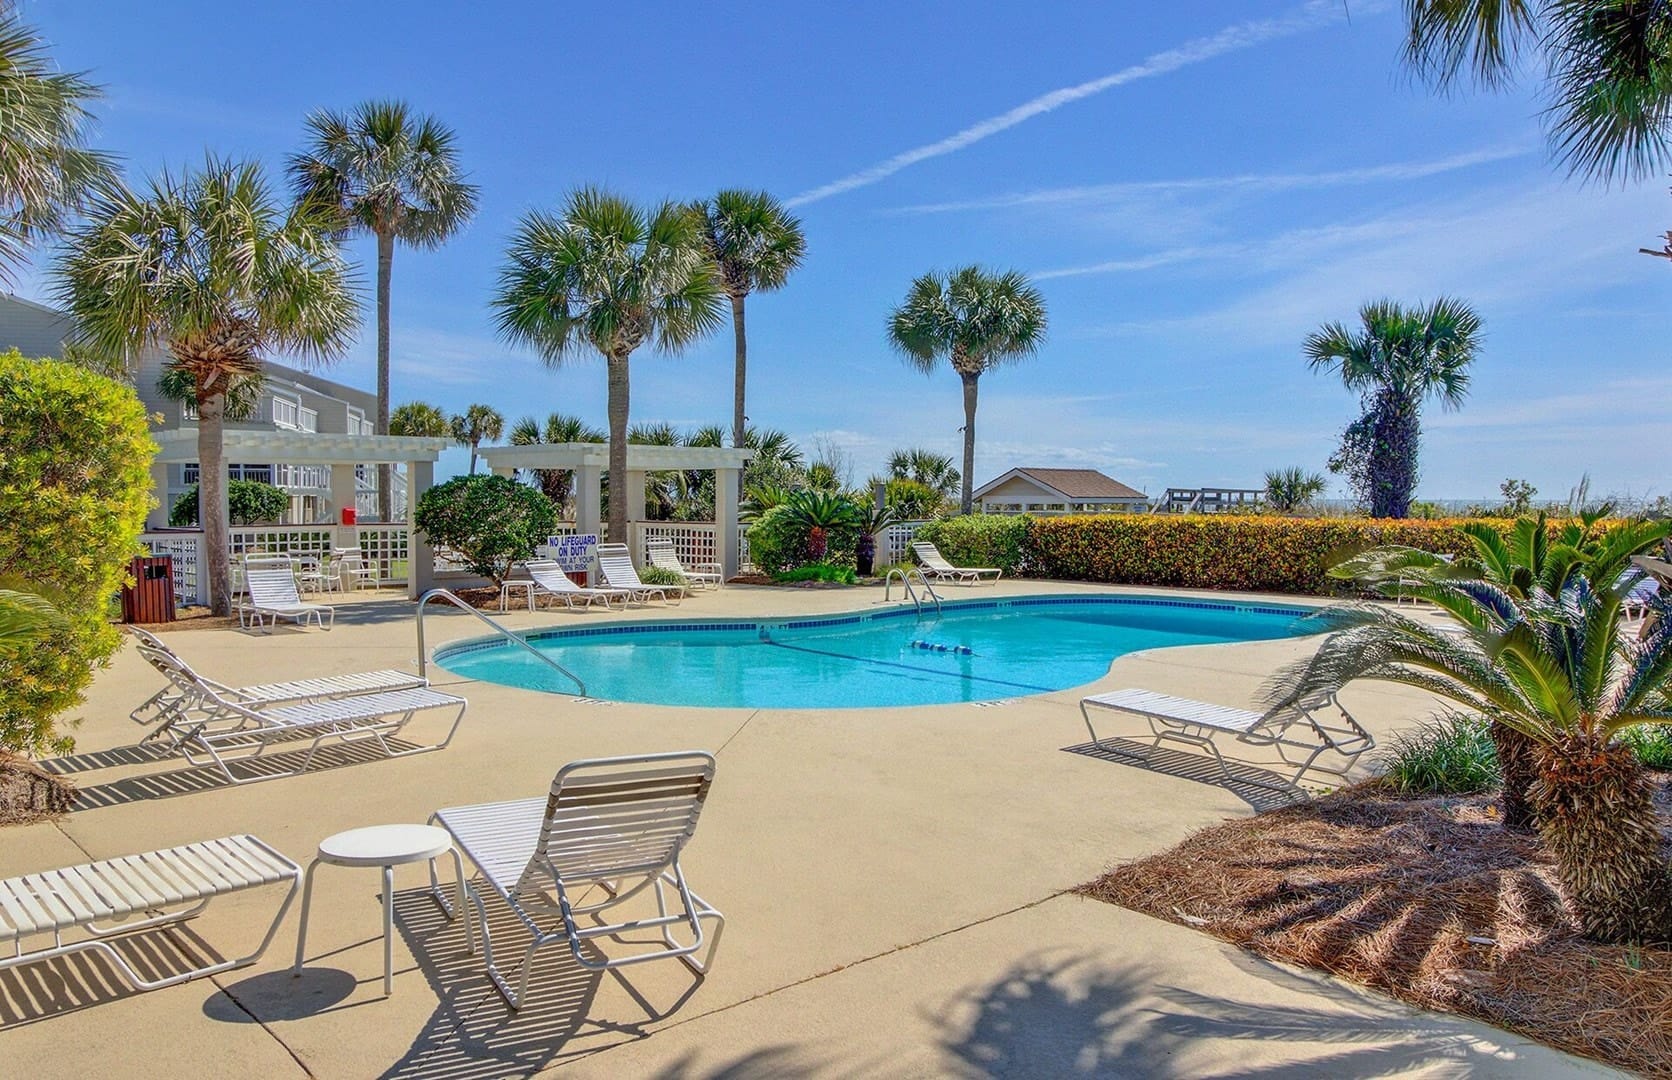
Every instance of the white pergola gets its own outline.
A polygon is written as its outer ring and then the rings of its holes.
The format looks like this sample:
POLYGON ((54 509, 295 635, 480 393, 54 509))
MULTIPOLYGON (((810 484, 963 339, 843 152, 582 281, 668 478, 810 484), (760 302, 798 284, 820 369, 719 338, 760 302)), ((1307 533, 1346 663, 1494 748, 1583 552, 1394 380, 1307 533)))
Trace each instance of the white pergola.
MULTIPOLYGON (((629 444, 627 448, 627 490, 637 494, 627 500, 628 525, 644 520, 646 474, 661 471, 713 471, 715 475, 715 557, 727 579, 738 573, 738 479, 746 463, 756 454, 749 448, 676 446, 629 444)), ((602 479, 608 468, 608 443, 555 443, 480 448, 479 455, 494 473, 510 476, 518 469, 563 470, 574 472, 576 530, 582 534, 602 533, 602 479)))
MULTIPOLYGON (((354 506, 356 487, 356 465, 405 465, 407 470, 408 595, 415 598, 434 584, 434 551, 411 526, 419 497, 434 484, 434 465, 442 451, 454 443, 446 438, 381 435, 358 435, 277 430, 229 428, 223 431, 222 449, 226 461, 330 467, 330 500, 334 506, 354 506)), ((166 465, 198 462, 197 430, 194 426, 152 433, 160 451, 152 463, 154 488, 166 491, 166 465)))

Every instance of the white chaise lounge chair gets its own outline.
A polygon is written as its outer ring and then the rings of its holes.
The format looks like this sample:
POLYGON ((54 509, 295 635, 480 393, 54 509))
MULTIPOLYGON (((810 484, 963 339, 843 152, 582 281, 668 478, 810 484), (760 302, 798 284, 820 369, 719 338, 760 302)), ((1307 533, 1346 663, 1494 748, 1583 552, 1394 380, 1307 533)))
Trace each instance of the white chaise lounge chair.
POLYGON ((1094 744, 1121 753, 1115 747, 1106 747, 1092 723, 1092 710, 1105 710, 1142 717, 1150 724, 1153 749, 1165 741, 1181 743, 1209 751, 1217 762, 1225 780, 1234 779, 1215 739, 1225 735, 1246 746, 1275 748, 1282 762, 1296 771, 1287 786, 1261 783, 1244 775, 1234 777, 1238 782, 1288 791, 1309 771, 1325 773, 1343 780, 1361 755, 1376 746, 1373 738, 1330 693, 1301 701, 1297 705, 1263 713, 1202 702, 1146 690, 1126 689, 1082 698, 1081 711, 1094 744), (1327 717, 1331 711, 1339 714, 1339 722, 1327 717), (1318 761, 1325 753, 1332 755, 1324 764, 1318 761))
POLYGON ((36 961, 88 951, 99 952, 137 990, 151 990, 250 965, 266 951, 294 898, 302 875, 298 865, 251 835, 235 836, 0 880, 0 943, 12 943, 12 956, 0 956, 0 970, 36 961), (252 888, 287 882, 290 886, 278 912, 255 951, 237 959, 208 960, 188 970, 158 978, 143 977, 109 939, 183 921, 199 914, 212 899, 252 888), (25 951, 25 939, 51 934, 51 943, 25 951), (66 943, 64 932, 80 930, 89 937, 66 943))
POLYGON ((698 570, 687 570, 681 562, 671 540, 666 538, 650 538, 645 541, 646 556, 651 565, 663 570, 680 575, 685 582, 694 588, 706 587, 717 588, 723 583, 723 576, 717 563, 700 564, 698 570))
POLYGON ((193 766, 215 765, 231 784, 251 783, 306 772, 322 744, 334 740, 344 743, 374 742, 390 759, 443 749, 450 743, 468 707, 466 699, 421 686, 310 700, 258 709, 228 698, 171 654, 155 654, 146 658, 188 699, 167 728, 171 747, 193 766), (390 743, 419 712, 457 708, 445 738, 436 743, 397 747, 390 743), (230 764, 253 761, 270 749, 295 750, 306 739, 307 752, 297 766, 279 770, 265 769, 247 777, 233 773, 230 764))
POLYGON ((482 928, 485 961, 492 981, 514 1010, 523 1007, 534 954, 543 945, 566 940, 577 963, 597 971, 658 959, 678 958, 700 976, 708 971, 724 925, 723 915, 688 889, 679 857, 693 834, 714 773, 714 757, 701 751, 576 761, 559 770, 546 797, 438 810, 430 820, 448 831, 479 872, 479 880, 501 898, 533 935, 513 988, 495 965, 486 913, 475 881, 468 890, 482 928), (659 916, 603 925, 590 917, 648 890, 653 888, 659 916), (657 930, 664 946, 612 957, 601 955, 592 940, 657 930), (672 933, 676 925, 688 929, 691 941, 681 944, 672 933), (602 900, 582 902, 591 888, 602 889, 602 900), (671 890, 679 910, 670 913, 666 890, 671 890), (703 919, 715 922, 712 936, 705 934, 703 919), (542 930, 540 916, 557 925, 542 930))
POLYGON ((301 599, 291 561, 287 558, 252 558, 245 561, 244 581, 248 596, 236 605, 241 627, 265 627, 269 621, 275 622, 280 618, 291 618, 300 626, 311 618, 324 630, 334 624, 334 608, 328 605, 306 602, 301 599))
POLYGON ((954 566, 943 557, 934 544, 924 541, 914 541, 910 546, 918 561, 924 577, 932 581, 972 584, 979 583, 990 574, 994 584, 1002 577, 1002 568, 975 568, 954 566))
POLYGON ((584 601, 583 607, 590 607, 593 602, 601 602, 608 610, 611 600, 620 600, 624 609, 633 596, 632 589, 607 587, 584 587, 575 583, 555 560, 530 560, 522 563, 529 576, 529 581, 510 580, 502 583, 500 605, 502 611, 507 610, 510 591, 521 588, 527 592, 529 607, 532 612, 539 597, 561 599, 567 607, 573 608, 577 601, 584 601))
POLYGON ((239 687, 228 686, 198 674, 166 642, 141 628, 128 628, 136 638, 138 653, 168 679, 168 684, 130 713, 131 721, 154 729, 141 742, 163 736, 176 723, 189 718, 201 693, 184 691, 173 682, 166 669, 171 664, 188 672, 195 682, 211 688, 223 698, 257 710, 270 706, 428 686, 426 678, 394 668, 239 687))
POLYGON ((627 589, 635 602, 646 602, 653 596, 676 605, 683 597, 687 589, 681 585, 662 586, 646 584, 640 579, 626 544, 603 544, 597 548, 597 560, 602 577, 609 587, 627 589))

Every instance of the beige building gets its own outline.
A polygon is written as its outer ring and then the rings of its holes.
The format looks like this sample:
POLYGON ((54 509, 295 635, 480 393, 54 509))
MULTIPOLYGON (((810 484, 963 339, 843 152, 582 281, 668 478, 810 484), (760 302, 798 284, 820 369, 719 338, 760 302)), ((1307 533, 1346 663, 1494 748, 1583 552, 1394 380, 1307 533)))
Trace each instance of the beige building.
POLYGON ((1150 502, 1144 493, 1093 469, 1015 468, 973 491, 973 501, 981 512, 1004 514, 1056 514, 1147 511, 1150 502))

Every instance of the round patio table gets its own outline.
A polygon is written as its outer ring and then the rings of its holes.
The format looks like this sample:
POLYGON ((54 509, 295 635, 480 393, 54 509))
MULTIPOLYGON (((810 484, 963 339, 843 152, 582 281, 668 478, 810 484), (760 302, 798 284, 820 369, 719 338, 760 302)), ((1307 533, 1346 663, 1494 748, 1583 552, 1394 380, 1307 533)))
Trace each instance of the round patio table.
POLYGON ((317 855, 307 869, 293 974, 301 975, 315 869, 322 863, 346 867, 381 867, 383 880, 384 994, 390 996, 392 990, 393 867, 427 861, 435 898, 450 919, 454 914, 441 899, 436 877, 435 860, 449 853, 454 861, 457 911, 465 917, 467 943, 473 952, 473 937, 465 901, 465 879, 461 860, 446 830, 428 825, 391 824, 358 828, 329 836, 320 843, 317 855))

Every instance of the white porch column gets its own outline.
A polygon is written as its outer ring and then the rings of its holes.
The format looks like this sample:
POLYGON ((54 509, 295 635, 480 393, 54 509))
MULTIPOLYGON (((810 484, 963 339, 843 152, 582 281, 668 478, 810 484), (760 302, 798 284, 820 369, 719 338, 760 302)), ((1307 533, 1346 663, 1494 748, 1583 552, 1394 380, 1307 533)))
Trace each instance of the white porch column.
POLYGON ((409 598, 414 600, 435 586, 434 550, 416 529, 416 509, 420 498, 434 483, 434 463, 430 461, 415 461, 408 463, 407 523, 408 527, 408 584, 409 598))
POLYGON ((600 534, 602 517, 601 510, 601 485, 603 473, 602 467, 594 465, 582 465, 573 471, 573 492, 576 532, 582 534, 600 534))
POLYGON ((722 468, 716 470, 714 515, 716 534, 716 556, 724 580, 728 580, 739 572, 738 517, 739 502, 737 494, 741 470, 722 468))
POLYGON ((331 523, 336 524, 341 523, 341 509, 356 506, 356 468, 354 464, 333 463, 330 467, 330 483, 329 498, 331 523))

